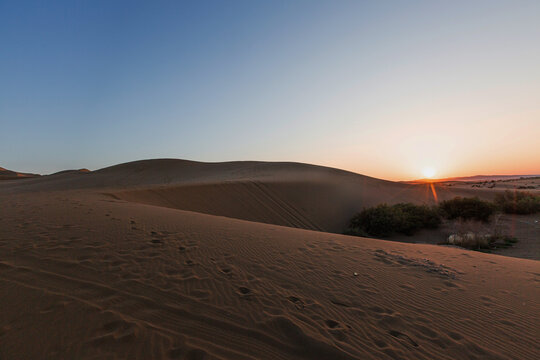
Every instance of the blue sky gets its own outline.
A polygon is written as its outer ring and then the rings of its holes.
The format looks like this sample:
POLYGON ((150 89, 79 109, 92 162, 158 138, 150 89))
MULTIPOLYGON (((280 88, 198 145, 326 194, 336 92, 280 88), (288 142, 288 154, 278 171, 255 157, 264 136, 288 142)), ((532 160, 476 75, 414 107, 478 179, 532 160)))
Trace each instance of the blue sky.
POLYGON ((0 166, 16 170, 48 173, 64 169, 85 167, 93 169, 137 159, 171 157, 205 161, 249 160, 289 160, 333 166, 388 179, 419 178, 422 167, 435 167, 439 176, 466 175, 480 173, 540 173, 540 2, 536 1, 122 1, 0 1, 0 166))

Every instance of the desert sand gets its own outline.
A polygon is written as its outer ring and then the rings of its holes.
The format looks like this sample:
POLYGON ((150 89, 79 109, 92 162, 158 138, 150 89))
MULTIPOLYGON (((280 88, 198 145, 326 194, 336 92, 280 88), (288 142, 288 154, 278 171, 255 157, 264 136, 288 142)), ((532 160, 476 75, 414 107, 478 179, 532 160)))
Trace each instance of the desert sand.
POLYGON ((476 252, 453 247, 369 239, 339 235, 349 218, 364 206, 405 201, 428 203, 460 195, 493 198, 495 189, 404 184, 380 180, 340 170, 303 164, 250 162, 204 163, 168 159, 133 162, 92 172, 70 171, 45 177, 0 181, 0 359, 538 359, 540 352, 540 261, 476 252))
POLYGON ((23 179, 41 176, 37 174, 26 173, 22 173, 10 170, 0 167, 0 180, 8 180, 23 179))

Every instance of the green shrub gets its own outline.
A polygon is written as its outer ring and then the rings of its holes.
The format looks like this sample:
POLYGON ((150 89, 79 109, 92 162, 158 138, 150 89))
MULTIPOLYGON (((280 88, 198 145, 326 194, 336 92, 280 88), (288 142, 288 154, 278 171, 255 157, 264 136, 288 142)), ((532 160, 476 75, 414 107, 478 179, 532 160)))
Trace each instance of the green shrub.
POLYGON ((441 219, 438 210, 435 208, 431 208, 427 206, 420 206, 409 203, 402 203, 391 206, 397 217, 397 223, 396 232, 408 235, 412 235, 417 231, 423 228, 436 228, 441 224, 441 219))
POLYGON ((442 211, 448 219, 455 219, 459 218, 465 220, 476 220, 486 222, 488 222, 495 209, 491 203, 483 201, 476 197, 472 198, 465 198, 457 197, 453 199, 441 202, 439 206, 442 211))
POLYGON ((423 228, 437 228, 441 222, 439 214, 436 208, 416 205, 409 203, 401 203, 391 206, 384 204, 363 210, 351 219, 349 228, 344 234, 363 236, 388 236, 394 233, 400 233, 408 235, 412 235, 417 231, 423 228))
POLYGON ((500 193, 496 195, 495 199, 495 203, 500 210, 506 213, 521 214, 531 214, 535 213, 540 212, 540 195, 536 195, 529 192, 511 191, 508 190, 504 193, 500 193))
POLYGON ((359 235, 364 233, 368 235, 377 236, 388 236, 395 230, 397 221, 396 217, 391 207, 385 204, 383 204, 375 207, 362 210, 361 212, 351 219, 349 231, 355 232, 359 235))
POLYGON ((345 235, 357 236, 362 237, 370 237, 370 233, 369 235, 367 232, 360 228, 356 227, 349 227, 342 233, 345 235))

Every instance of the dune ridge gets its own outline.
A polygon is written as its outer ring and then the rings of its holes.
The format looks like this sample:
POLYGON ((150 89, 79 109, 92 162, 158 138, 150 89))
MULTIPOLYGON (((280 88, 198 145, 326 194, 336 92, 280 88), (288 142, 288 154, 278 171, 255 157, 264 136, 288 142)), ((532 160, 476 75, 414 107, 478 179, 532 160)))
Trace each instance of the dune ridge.
POLYGON ((22 179, 38 177, 41 176, 38 174, 26 173, 22 173, 10 170, 0 167, 0 180, 11 180, 22 179))
POLYGON ((283 162, 256 162, 250 161, 215 163, 206 163, 173 159, 157 159, 137 161, 113 166, 88 173, 66 173, 47 176, 11 186, 18 191, 46 191, 72 189, 106 189, 108 193, 120 199, 259 222, 340 233, 345 229, 350 218, 365 207, 374 206, 384 202, 391 204, 401 202, 435 204, 435 198, 442 200, 459 196, 478 196, 489 199, 493 198, 494 191, 465 189, 426 184, 413 185, 383 180, 337 169, 307 164, 283 162))

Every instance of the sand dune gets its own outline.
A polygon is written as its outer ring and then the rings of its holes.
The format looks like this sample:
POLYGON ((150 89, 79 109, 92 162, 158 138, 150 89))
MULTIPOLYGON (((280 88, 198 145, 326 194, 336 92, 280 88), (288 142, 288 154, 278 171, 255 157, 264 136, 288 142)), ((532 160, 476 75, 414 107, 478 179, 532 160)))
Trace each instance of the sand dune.
MULTIPOLYGON (((0 184, 0 328, 0 359, 392 359, 537 359, 539 354, 540 262, 449 248, 351 237, 307 229, 337 229, 339 221, 329 219, 357 201, 392 201, 429 201, 430 188, 392 183, 342 171, 300 164, 244 163, 207 164, 168 160, 126 164, 85 174, 69 173, 0 184), (265 224, 230 217, 272 223, 265 224)), ((442 188, 439 196, 447 196, 442 188)))
POLYGON ((467 189, 425 184, 406 184, 387 181, 341 170, 307 164, 293 163, 247 162, 205 163, 172 159, 138 161, 114 166, 89 173, 73 173, 52 175, 20 184, 12 184, 12 189, 19 191, 43 191, 94 188, 104 189, 114 198, 154 205, 279 225, 340 233, 345 229, 350 218, 359 210, 385 202, 389 203, 408 202, 434 204, 436 198, 440 200, 461 196, 478 196, 491 199, 495 192, 488 189, 467 189))
POLYGON ((39 177, 41 175, 36 174, 26 173, 22 173, 10 170, 0 167, 0 180, 13 180, 31 178, 35 177, 39 177))
MULTIPOLYGON (((181 162, 177 173, 166 173, 170 180, 169 184, 157 186, 146 186, 142 189, 115 191, 110 194, 117 198, 131 201, 247 220, 307 229, 341 233, 346 227, 349 219, 357 212, 366 207, 374 206, 384 202, 391 204, 401 202, 435 204, 435 198, 441 200, 461 196, 479 195, 484 198, 493 198, 494 191, 478 191, 425 184, 412 185, 386 181, 340 170, 298 163, 226 163, 212 164, 194 163, 193 169, 189 163, 181 162)), ((144 163, 129 163, 103 171, 115 175, 120 168, 135 174, 143 171, 139 166, 145 169, 144 163)), ((152 182, 167 162, 152 164, 152 182)), ((142 174, 145 179, 151 178, 142 174)))

